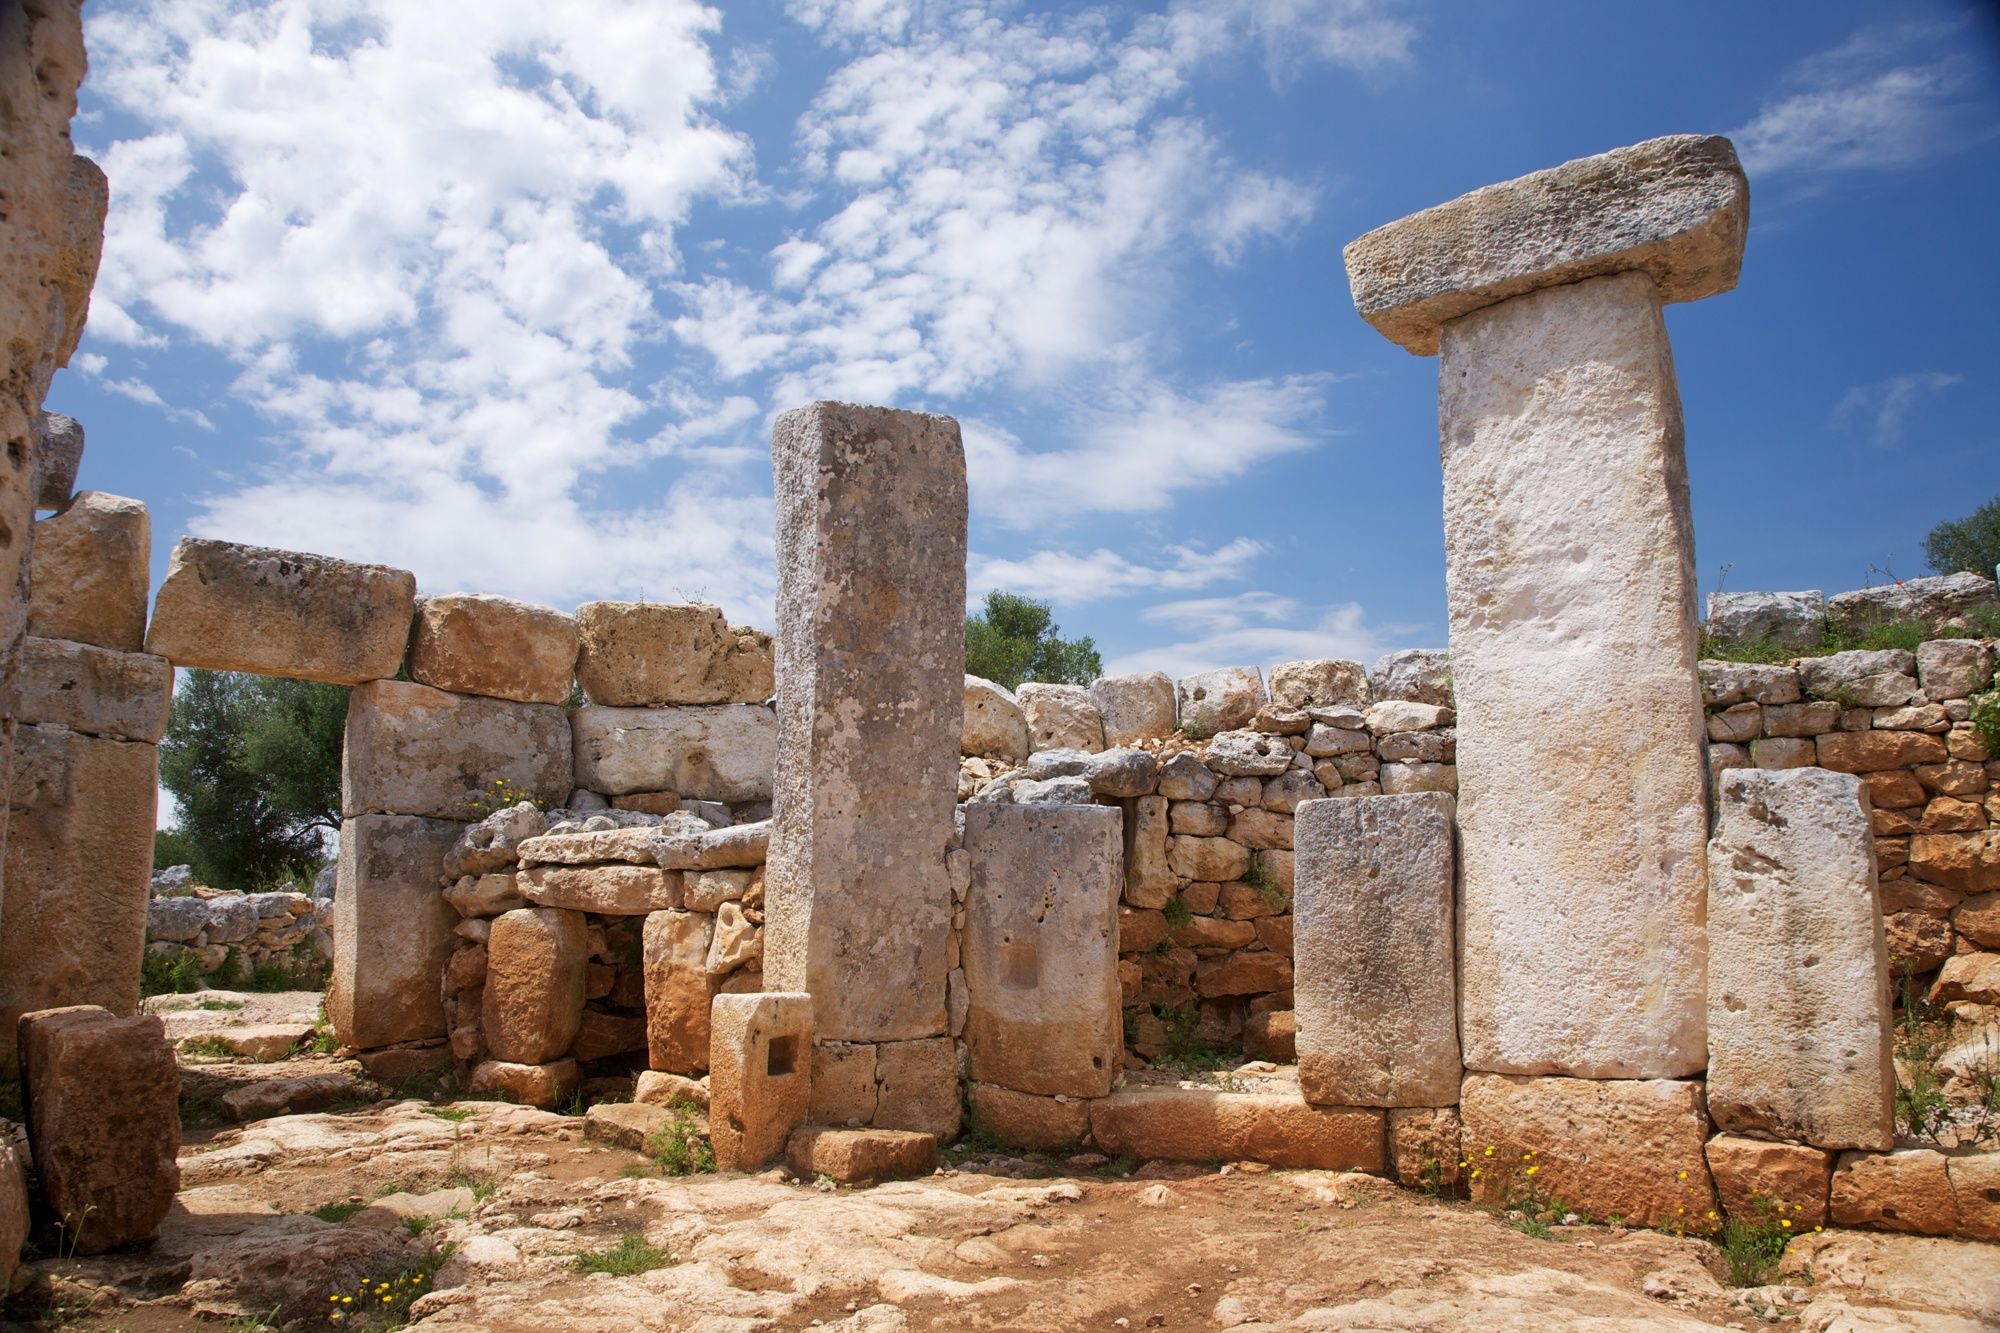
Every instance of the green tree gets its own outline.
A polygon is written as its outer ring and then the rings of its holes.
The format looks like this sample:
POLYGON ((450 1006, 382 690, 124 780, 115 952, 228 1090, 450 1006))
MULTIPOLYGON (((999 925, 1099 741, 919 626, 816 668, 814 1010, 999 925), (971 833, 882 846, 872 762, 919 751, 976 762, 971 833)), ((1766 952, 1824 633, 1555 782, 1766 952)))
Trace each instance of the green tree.
POLYGON ((967 616, 965 628, 966 671, 1013 689, 1025 681, 1086 684, 1102 674, 1102 661, 1092 638, 1086 636, 1071 640, 1062 638, 1048 603, 995 590, 988 593, 981 613, 967 616))
POLYGON ((338 829, 341 743, 349 690, 344 686, 191 669, 175 696, 160 753, 160 784, 175 797, 180 813, 176 836, 155 842, 159 851, 184 851, 199 881, 221 888, 264 889, 292 875, 310 875, 323 861, 323 832, 338 829))
POLYGON ((1941 574, 1968 571, 1990 578, 1995 577, 1995 566, 2000 563, 2000 496, 1996 496, 1964 519, 1939 523, 1925 538, 1925 552, 1930 568, 1941 574))

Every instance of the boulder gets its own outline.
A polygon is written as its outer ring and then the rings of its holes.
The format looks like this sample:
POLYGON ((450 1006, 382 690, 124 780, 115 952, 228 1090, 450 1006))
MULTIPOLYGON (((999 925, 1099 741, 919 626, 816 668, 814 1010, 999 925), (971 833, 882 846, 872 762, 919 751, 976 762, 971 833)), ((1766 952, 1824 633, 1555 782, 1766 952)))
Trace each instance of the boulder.
POLYGON ((407 665, 412 681, 446 691, 495 697, 527 703, 564 704, 570 695, 577 653, 577 628, 574 618, 548 607, 488 594, 455 593, 417 597, 407 665))
POLYGON ((161 1018, 154 1016, 117 1017, 98 1006, 45 1009, 20 1016, 18 1038, 27 1123, 41 1193, 53 1218, 63 1226, 65 1248, 88 1256, 150 1237, 169 1211, 179 1186, 179 1075, 161 1018))
POLYGON ((1174 681, 1162 672, 1139 672, 1101 678, 1091 683, 1089 691, 1101 717, 1105 745, 1113 747, 1140 745, 1149 740, 1162 740, 1172 735, 1177 726, 1174 681))
POLYGON ((478 876, 493 872, 511 870, 518 859, 520 843, 539 836, 548 824, 548 819, 534 803, 524 801, 499 810, 464 828, 457 842, 446 856, 441 869, 444 880, 453 882, 466 875, 478 876))
POLYGON ((1176 682, 1176 705, 1182 729, 1192 735, 1211 736, 1247 725, 1268 698, 1258 669, 1254 667, 1234 667, 1199 673, 1176 682))
POLYGON ((1313 706, 1344 706, 1367 708, 1372 698, 1367 671, 1360 663, 1342 660, 1317 659, 1277 664, 1269 671, 1269 694, 1274 703, 1294 708, 1313 706))
POLYGON ((579 1083, 580 1073, 576 1060, 564 1058, 540 1065, 528 1065, 488 1059, 474 1065, 470 1078, 470 1093, 474 1098, 498 1096, 521 1105, 551 1109, 563 1104, 579 1083))
POLYGON ((1208 769, 1194 751, 1181 751, 1174 754, 1162 765, 1156 790, 1160 796, 1175 801, 1207 802, 1220 784, 1216 772, 1208 769))
POLYGON ((1389 653, 1377 659, 1369 671, 1370 695, 1374 701, 1401 700, 1449 708, 1455 706, 1448 652, 1442 649, 1406 649, 1389 653))
POLYGON ((702 604, 668 604, 598 601, 582 603, 576 611, 579 645, 575 675, 592 705, 620 707, 763 703, 771 697, 774 685, 772 643, 768 634, 727 624, 719 607, 702 604))
POLYGON ((1173 835, 1167 839, 1167 860, 1175 875, 1182 879, 1222 883, 1240 879, 1248 872, 1250 861, 1249 848, 1225 838, 1173 835))
POLYGON ((319 556, 185 537, 176 546, 156 601, 144 650, 183 666, 358 684, 393 677, 402 666, 414 608, 415 580, 410 572, 319 556))
POLYGON ((76 496, 64 511, 34 524, 28 633, 36 637, 71 641, 125 653, 139 653, 145 645, 150 558, 150 519, 145 505, 137 500, 87 490, 76 496))
POLYGON ((138 653, 121 652, 74 641, 26 636, 16 679, 15 717, 19 723, 53 725, 89 735, 156 744, 165 733, 173 686, 173 668, 165 659, 138 653))
POLYGON ((1150 1085, 1126 1088, 1090 1104, 1091 1135, 1100 1151, 1139 1159, 1195 1162, 1253 1160, 1279 1167, 1377 1172, 1384 1170, 1384 1113, 1378 1109, 1312 1106, 1297 1095, 1217 1092, 1209 1089, 1150 1085))
POLYGON ((1231 776, 1273 776, 1286 771, 1292 764, 1293 753, 1287 738, 1243 730, 1219 732, 1208 744, 1204 753, 1204 764, 1215 773, 1231 776))
POLYGON ((585 1111, 585 1139, 636 1152, 644 1152, 649 1139, 674 1123, 674 1116, 665 1106, 636 1101, 597 1103, 585 1111))
POLYGON ((344 740, 342 799, 346 816, 385 813, 465 820, 484 815, 496 800, 515 793, 550 806, 559 803, 573 787, 570 721, 561 707, 450 693, 413 683, 379 679, 360 686, 350 695, 344 740))
POLYGON ((582 912, 540 906, 515 910, 495 918, 487 945, 488 959, 481 1020, 486 1043, 496 1060, 520 1065, 543 1065, 568 1052, 581 1025, 589 946, 582 912))
POLYGON ((1990 689, 1993 678, 1994 654, 1990 642, 1971 639, 1934 639, 1921 643, 1916 651, 1918 677, 1926 698, 1934 703, 1950 699, 1962 699, 1990 689))
POLYGON ((1931 1004, 1945 1004, 1954 1001, 1966 1001, 1979 1004, 2000 1005, 2000 953, 1971 952, 1959 954, 1946 961, 1932 986, 1929 997, 1931 1004))
POLYGON ((698 1081, 684 1076, 653 1070, 645 1070, 638 1075, 633 1098, 634 1102, 666 1107, 684 1103, 706 1113, 709 1106, 709 1089, 698 1081))
POLYGON ((1911 874, 1962 894, 1977 894, 2000 890, 2000 830, 1990 829, 1983 832, 1961 833, 1920 833, 1910 838, 1908 866, 1911 874))
POLYGON ((1828 599, 1828 618, 1839 626, 1857 630, 1896 621, 1922 621, 1933 634, 1944 628, 1947 620, 1963 617, 1973 610, 2000 607, 1994 579, 1970 572, 1903 580, 1872 588, 1838 594, 1828 599))
POLYGON ((1782 646, 1805 652, 1819 646, 1825 634, 1826 598, 1821 590, 1798 592, 1711 592, 1708 597, 1705 629, 1712 638, 1728 643, 1752 643, 1782 646))
POLYGON ((593 791, 616 795, 632 792, 672 790, 687 799, 736 803, 771 800, 779 730, 775 713, 769 707, 733 704, 708 707, 644 708, 585 707, 572 711, 576 783, 593 791))
POLYGON ((284 1115, 312 1113, 324 1110, 343 1098, 360 1096, 353 1080, 344 1073, 328 1072, 293 1078, 266 1079, 234 1088, 221 1097, 224 1114, 233 1122, 242 1123, 284 1115))
POLYGON ((1505 1204, 1533 1189, 1600 1218, 1616 1213, 1630 1226, 1702 1227, 1716 1204, 1704 1153, 1709 1128, 1699 1080, 1620 1080, 1468 1074, 1460 1095, 1467 1153, 1480 1175, 1473 1183, 1475 1197, 1505 1204), (1535 1153, 1536 1179, 1527 1179, 1522 1153, 1535 1153))
POLYGON ((1154 791, 1158 780, 1159 764, 1157 759, 1146 750, 1131 748, 1107 749, 1091 759, 1086 772, 1092 794, 1122 799, 1143 797, 1154 791))
POLYGON ((1025 761, 1030 753, 1028 728, 1020 703, 1013 692, 994 682, 967 674, 964 679, 964 718, 960 746, 962 754, 995 758, 1014 765, 1025 761))
POLYGON ((1028 732, 1030 752, 1054 749, 1074 749, 1093 754, 1105 748, 1101 716, 1088 690, 1082 686, 1027 682, 1016 691, 1028 732))
POLYGON ((529 901, 521 894, 516 873, 511 871, 475 876, 463 876, 444 892, 445 902, 466 918, 487 918, 527 906, 529 901))
POLYGON ((760 820, 696 833, 670 828, 655 829, 650 845, 654 861, 664 868, 694 871, 730 868, 749 868, 764 865, 768 858, 773 821, 760 820))
POLYGON ((1368 707, 1362 716, 1367 732, 1379 737, 1395 733, 1418 732, 1449 725, 1456 716, 1451 707, 1406 700, 1383 700, 1368 707))

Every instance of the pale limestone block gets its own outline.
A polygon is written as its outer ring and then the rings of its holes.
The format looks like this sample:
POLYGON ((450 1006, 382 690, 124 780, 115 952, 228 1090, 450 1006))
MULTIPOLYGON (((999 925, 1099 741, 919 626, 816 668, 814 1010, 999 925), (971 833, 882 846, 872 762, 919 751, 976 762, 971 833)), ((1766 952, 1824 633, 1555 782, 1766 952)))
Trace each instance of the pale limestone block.
POLYGON ((1753 763, 1749 750, 1744 746, 1725 743, 1711 743, 1708 751, 1709 771, 1712 778, 1727 769, 1752 767, 1753 763))
POLYGON ((1450 322, 1443 332, 1440 386, 1461 850, 1461 1032, 1467 1068, 1521 1074, 1564 1073, 1591 1078, 1672 1077, 1705 1067, 1703 710, 1696 671, 1695 575, 1680 410, 1658 293, 1645 274, 1626 273, 1535 292, 1450 322), (1620 726, 1602 726, 1601 699, 1621 700, 1620 726))
POLYGON ((2000 607, 2000 596, 1993 578, 1966 570, 1946 575, 1921 577, 1838 594, 1828 599, 1828 618, 1838 626, 1851 631, 1895 621, 1922 620, 1934 634, 1951 619, 1964 617, 1972 611, 2000 607))
POLYGON ((1122 1065, 1122 1034, 1118 977, 1118 905, 1123 886, 1120 811, 1106 806, 1055 807, 983 804, 966 808, 965 845, 973 860, 960 953, 970 1002, 965 1032, 972 1078, 1029 1094, 1104 1097, 1122 1065))
POLYGON ((1455 1025, 1453 799, 1436 792, 1358 800, 1311 800, 1298 807, 1295 828, 1293 955, 1300 1087, 1307 1100, 1318 1104, 1376 1106, 1447 1106, 1456 1102, 1462 1071, 1455 1025))
POLYGON ((76 497, 63 512, 35 523, 27 633, 42 638, 68 640, 126 653, 139 653, 145 641, 150 561, 150 519, 145 505, 137 500, 87 490, 76 497))
POLYGON ((740 967, 760 962, 762 954, 762 931, 760 926, 750 921, 737 902, 724 902, 717 912, 709 951, 705 961, 705 970, 718 981, 740 967))
POLYGON ((706 964, 715 919, 709 914, 667 909, 647 916, 643 934, 643 968, 650 1068, 676 1073, 693 1075, 706 1069, 709 1054, 711 1001, 716 993, 715 979, 707 973, 706 964))
POLYGON ((1748 185, 1731 142, 1719 136, 1675 135, 1645 141, 1483 188, 1381 227, 1346 245, 1344 255, 1355 307, 1382 335, 1420 356, 1439 352, 1441 327, 1458 318, 1535 291, 1633 271, 1645 276, 1663 303, 1696 300, 1733 289, 1738 279, 1748 223, 1748 185))
POLYGON ((1712 743, 1745 743, 1754 739, 1761 733, 1763 725, 1763 708, 1756 703, 1741 703, 1707 715, 1707 732, 1712 743))
POLYGON ((1095 754, 1105 748, 1101 716, 1088 690, 1076 685, 1027 682, 1016 690, 1027 728, 1030 752, 1061 749, 1073 749, 1095 754))
POLYGON ((1378 773, 1382 795, 1398 795, 1428 792, 1455 793, 1458 788, 1458 770, 1455 764, 1437 763, 1383 763, 1378 773))
POLYGON ((26 1011, 93 1003, 121 1016, 136 1012, 150 892, 151 852, 157 805, 157 752, 154 746, 81 735, 56 726, 22 725, 15 731, 8 798, 4 910, 0 910, 0 1067, 14 1049, 16 1020, 26 1011))
POLYGON ((575 675, 592 705, 626 707, 764 702, 771 697, 773 682, 771 637, 756 630, 728 625, 720 609, 706 604, 669 604, 598 601, 580 604, 576 613, 579 648, 575 675))
POLYGON ((1254 667, 1235 667, 1201 673, 1179 680, 1176 684, 1177 711, 1182 727, 1210 736, 1247 725, 1268 697, 1259 670, 1254 667))
POLYGON ((878 1128, 910 1130, 930 1133, 947 1142, 957 1137, 960 1126, 959 1064, 952 1039, 945 1035, 934 1038, 878 1043, 875 1048, 877 1103, 873 1123, 878 1128))
POLYGON ((612 863, 580 866, 534 865, 520 871, 516 880, 517 890, 530 904, 607 915, 643 915, 682 906, 683 872, 648 866, 612 863))
MULTIPOLYGON (((1449 654, 1445 649, 1404 649, 1385 654, 1370 667, 1370 693, 1374 701, 1401 700, 1450 708, 1454 703, 1449 654)), ((1359 723, 1336 723, 1332 725, 1355 726, 1359 723)))
POLYGON ((894 1042, 946 1032, 945 977, 952 901, 945 854, 951 841, 962 728, 966 482, 958 423, 944 417, 824 402, 780 415, 772 432, 777 512, 779 747, 766 892, 765 974, 770 987, 813 995, 819 1040, 894 1042))
POLYGON ((1782 738, 1764 737, 1752 742, 1750 746, 1752 764, 1756 769, 1773 771, 1807 768, 1815 765, 1817 758, 1817 748, 1813 739, 1802 737, 1782 738))
POLYGON ((407 663, 413 681, 451 692, 490 696, 522 702, 563 704, 570 695, 578 649, 576 620, 552 608, 489 594, 451 593, 417 598, 407 663))
POLYGON ((393 677, 402 665, 414 608, 415 580, 410 572, 314 555, 185 537, 176 545, 157 597, 144 649, 180 666, 322 680, 346 685, 393 677))
POLYGON ((1174 681, 1162 672, 1139 672, 1097 679, 1088 687, 1102 722, 1105 744, 1110 747, 1139 745, 1150 740, 1162 740, 1172 735, 1177 726, 1174 681))
POLYGON ((1843 709, 1897 707, 1909 702, 1919 693, 1914 653, 1902 650, 1851 650, 1824 657, 1802 659, 1797 665, 1805 692, 1817 699, 1837 702, 1843 709))
POLYGON ((963 699, 964 717, 961 739, 961 754, 989 757, 1020 765, 1030 754, 1028 729, 1021 705, 1013 692, 995 682, 967 674, 964 679, 963 699))
POLYGON ((15 717, 19 723, 55 725, 91 735, 156 744, 165 733, 173 688, 173 667, 163 658, 96 647, 85 643, 26 636, 16 681, 15 717))
POLYGON ((504 913, 493 921, 487 947, 488 959, 481 1020, 486 1043, 494 1058, 509 1064, 542 1065, 565 1054, 576 1038, 582 1021, 588 944, 583 912, 549 907, 532 907, 504 913))
POLYGON ((1799 650, 1814 648, 1822 641, 1827 602, 1822 590, 1793 592, 1712 592, 1707 599, 1706 630, 1712 637, 1728 642, 1751 642, 1787 645, 1799 650))
POLYGON ((727 1171, 753 1171, 782 1154, 793 1129, 807 1120, 812 1062, 812 997, 799 993, 721 994, 712 1001, 709 1118, 717 1168, 727 1171))
POLYGON ((1839 727, 1841 708, 1837 702, 1814 701, 1764 707, 1763 714, 1765 734, 1773 738, 1810 738, 1834 731, 1839 727))
POLYGON ((1469 1073, 1462 1086, 1460 1107, 1467 1149, 1482 1177, 1473 1183, 1474 1198, 1502 1202, 1523 1183, 1517 1164, 1524 1152, 1536 1153, 1537 1187, 1544 1195, 1601 1218, 1616 1213, 1632 1226, 1670 1226, 1688 1219, 1705 1219, 1716 1203, 1704 1153, 1709 1127, 1698 1080, 1617 1080, 1547 1077, 1535 1078, 1469 1073))
POLYGON ((376 813, 410 814, 443 819, 471 819, 490 806, 499 784, 549 805, 559 805, 573 787, 570 724, 563 708, 451 693, 412 683, 378 679, 359 686, 350 694, 342 758, 342 810, 347 817, 376 813))
POLYGON ((1718 826, 1709 847, 1708 1102, 1717 1125, 1730 1131, 1805 1141, 1816 1147, 1888 1149, 1893 1143, 1894 1086, 1889 964, 1881 918, 1867 785, 1850 775, 1803 767, 1783 772, 1735 770, 1718 780, 1718 826))
MULTIPOLYGON (((35 444, 35 508, 60 511, 68 508, 75 498, 73 492, 85 446, 85 433, 80 422, 64 414, 45 411, 38 417, 35 444)), ((6 1249, 4 1241, 0 1241, 0 1252, 6 1249)))
POLYGON ((1702 686, 1704 704, 1708 706, 1725 706, 1747 701, 1769 706, 1796 703, 1801 696, 1797 669, 1789 666, 1704 660, 1697 664, 1702 686))
POLYGON ((741 869, 729 869, 690 872, 685 875, 686 906, 691 910, 713 912, 725 902, 742 900, 750 888, 755 871, 741 869))
POLYGON ((1396 733, 1418 732, 1449 725, 1454 720, 1455 712, 1451 707, 1406 700, 1383 700, 1369 706, 1362 717, 1368 732, 1378 737, 1396 733))
POLYGON ((1950 699, 1965 699, 1989 689, 1993 678, 1994 652, 1990 642, 1972 639, 1932 639, 1921 644, 1916 651, 1918 677, 1926 698, 1935 703, 1950 699))
POLYGON ((1294 708, 1314 706, 1346 706, 1366 709, 1372 700, 1367 670, 1358 662, 1329 659, 1316 659, 1275 665, 1268 674, 1269 692, 1272 702, 1294 708))
POLYGON ((448 1029, 438 983, 453 951, 458 914, 438 890, 439 868, 464 826, 450 821, 391 815, 364 815, 343 821, 337 874, 333 933, 334 959, 326 1010, 342 1043, 364 1049, 445 1035, 448 1029))
POLYGON ((583 707, 571 711, 576 784, 608 795, 672 790, 684 798, 738 803, 771 799, 779 729, 775 711, 762 705, 734 704, 698 707, 650 708, 583 707))
MULTIPOLYGON (((1163 908, 1179 881, 1168 858, 1170 804, 1164 796, 1139 796, 1132 801, 1131 812, 1125 822, 1125 901, 1135 908, 1163 908)), ((1225 821, 1212 831, 1219 834, 1227 826, 1225 821)))
POLYGON ((821 1043, 813 1047, 810 1099, 810 1116, 813 1123, 833 1126, 870 1124, 874 1118, 878 1099, 875 1066, 876 1046, 868 1043, 850 1044, 821 1043))

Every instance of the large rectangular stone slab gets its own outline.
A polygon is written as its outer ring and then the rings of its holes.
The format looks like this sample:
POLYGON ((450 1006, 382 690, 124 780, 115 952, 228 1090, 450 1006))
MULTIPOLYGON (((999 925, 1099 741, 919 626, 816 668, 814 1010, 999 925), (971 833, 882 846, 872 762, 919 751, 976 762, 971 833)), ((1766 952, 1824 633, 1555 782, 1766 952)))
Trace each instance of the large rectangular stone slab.
POLYGON ((1252 1160, 1280 1167, 1383 1172, 1385 1165, 1385 1114, 1381 1109, 1314 1106, 1295 1096, 1152 1085, 1122 1090, 1091 1104, 1091 1137, 1102 1152, 1145 1160, 1193 1161, 1252 1160))
POLYGON ((483 695, 523 702, 562 704, 570 697, 578 649, 576 620, 552 608, 489 594, 450 593, 417 598, 407 659, 411 680, 446 691, 483 695))
POLYGON ((672 791, 687 799, 739 802, 770 801, 779 742, 776 712, 764 705, 732 705, 656 708, 584 707, 572 711, 575 775, 578 786, 609 795, 672 791))
POLYGON ((1118 906, 1122 888, 1122 816, 1118 807, 974 804, 966 808, 965 844, 972 871, 960 952, 970 1002, 964 1031, 972 1079, 1029 1093, 1087 1098, 1106 1096, 1122 1063, 1122 1022, 1118 976, 1118 906))
POLYGON ((728 625, 719 607, 703 604, 672 604, 593 601, 578 606, 579 652, 576 677, 593 705, 642 707, 731 703, 764 703, 774 692, 771 636, 750 628, 728 625))
POLYGON ((570 723, 561 707, 449 693, 414 683, 378 679, 356 688, 350 696, 342 758, 343 813, 347 818, 378 812, 464 820, 477 819, 494 807, 497 783, 550 806, 562 804, 573 787, 570 723))
POLYGON ((460 918, 438 888, 442 862, 465 826, 451 821, 396 815, 366 814, 343 821, 337 871, 332 980, 327 999, 327 1012, 342 1043, 362 1049, 447 1035, 440 981, 457 940, 453 930, 460 918))
POLYGON ((717 989, 705 967, 713 935, 714 915, 680 910, 664 910, 648 915, 643 930, 643 969, 650 1069, 682 1074, 698 1074, 707 1068, 711 1036, 711 1002, 717 989))
POLYGON ((173 688, 173 667, 162 657, 106 649, 79 642, 26 636, 16 683, 15 718, 21 723, 54 725, 90 735, 155 744, 165 735, 173 688))
POLYGON ((1705 1231, 1707 1213, 1717 1207, 1704 1152, 1709 1127, 1699 1080, 1614 1080, 1469 1074, 1462 1087, 1461 1116, 1474 1198, 1507 1205, 1531 1191, 1602 1219, 1616 1214, 1630 1226, 1682 1226, 1705 1231))
POLYGON ((156 598, 145 650, 182 666, 321 680, 348 685, 395 676, 402 665, 414 608, 415 578, 407 571, 313 555, 197 538, 183 538, 176 546, 156 598))
POLYGON ((88 490, 76 496, 66 510, 34 524, 28 627, 33 636, 86 643, 120 652, 139 652, 145 639, 150 571, 150 518, 143 502, 88 490))
POLYGON ((1293 939, 1296 1046, 1301 1088, 1307 1100, 1321 1105, 1444 1106, 1456 1103, 1462 1071, 1457 1035, 1453 916, 1454 873, 1452 797, 1434 793, 1303 802, 1296 810, 1293 939))
POLYGON ((487 965, 482 997, 482 1026, 487 1045, 496 1061, 541 1066, 566 1054, 577 1037, 582 1022, 589 951, 588 935, 583 912, 551 907, 532 907, 509 911, 493 919, 487 946, 487 965))
POLYGON ((946 948, 952 901, 945 855, 952 831, 963 707, 964 561, 967 507, 964 456, 957 422, 938 416, 823 402, 779 416, 772 434, 777 507, 779 751, 767 887, 766 978, 772 988, 813 994, 816 1032, 822 1040, 895 1041, 945 1033, 946 948))
POLYGON ((1653 139, 1482 188, 1371 231, 1345 247, 1344 256, 1356 310, 1382 334, 1418 356, 1436 353, 1444 323, 1527 292, 1633 270, 1646 274, 1666 303, 1695 300, 1730 290, 1738 280, 1748 221, 1748 184, 1730 140, 1719 136, 1677 135, 1653 139))
POLYGON ((1888 1149, 1894 1145, 1895 1081, 1889 963, 1879 903, 1868 788, 1860 778, 1815 767, 1775 771, 1728 769, 1717 778, 1718 821, 1709 849, 1708 1107, 1719 1128, 1831 1149, 1888 1149))
POLYGON ((151 1236, 170 1210, 179 1186, 179 1072, 159 1016, 117 1016, 95 1005, 33 1011, 18 1021, 26 1114, 42 1193, 50 1213, 64 1226, 64 1248, 89 1255, 151 1236))
POLYGON ((711 1005, 709 1128, 719 1170, 753 1171, 782 1154, 793 1130, 807 1119, 812 1057, 812 998, 797 993, 718 994, 711 1005))
POLYGON ((4 911, 0 911, 0 1068, 10 1063, 16 1019, 25 1012, 75 1004, 99 1005, 119 1016, 136 1012, 147 919, 157 801, 157 750, 152 745, 87 736, 51 725, 22 725, 16 730, 8 797, 4 911))
POLYGON ((1440 381, 1451 668, 1456 704, 1461 883, 1461 1040, 1468 1069, 1599 1078, 1680 1077, 1705 1068, 1704 911, 1706 818, 1692 532, 1678 395, 1657 290, 1643 273, 1627 273, 1531 293, 1450 322, 1444 329, 1440 381), (1604 698, 1620 700, 1615 719, 1603 713, 1604 698))

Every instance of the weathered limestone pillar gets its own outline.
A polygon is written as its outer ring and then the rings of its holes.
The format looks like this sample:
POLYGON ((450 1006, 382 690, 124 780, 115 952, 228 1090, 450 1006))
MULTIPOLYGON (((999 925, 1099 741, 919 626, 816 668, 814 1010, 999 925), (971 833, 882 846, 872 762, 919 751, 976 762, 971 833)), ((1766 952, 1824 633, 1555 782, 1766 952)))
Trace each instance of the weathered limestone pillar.
POLYGON ((1308 1102, 1325 1105, 1442 1107, 1457 1104, 1462 1071, 1457 1035, 1453 928, 1453 797, 1434 792, 1367 798, 1301 802, 1295 813, 1294 943, 1296 1038, 1301 1091, 1308 1102))
POLYGON ((961 953, 970 1003, 964 1033, 973 1081, 1046 1097, 1098 1098, 1107 1095, 1122 1065, 1123 1047, 1117 962, 1119 898, 1123 889, 1121 811, 1114 806, 968 805, 965 834, 972 874, 961 953))
POLYGON ((782 1154, 794 1128, 805 1122, 809 1099, 813 1005, 811 996, 793 993, 721 994, 712 1001, 709 1116, 717 1168, 726 1171, 753 1171, 782 1154))
POLYGON ((465 826, 454 821, 396 815, 366 814, 343 821, 337 872, 333 970, 327 1001, 328 1014, 342 1043, 364 1049, 446 1035, 448 1029, 439 983, 458 938, 453 932, 460 918, 438 890, 440 866, 465 826))
POLYGON ((952 900, 947 867, 962 724, 966 482, 959 428, 950 418, 822 401, 780 416, 772 432, 777 521, 777 653, 779 744, 766 898, 765 976, 768 989, 812 995, 816 1041, 915 1044, 915 1050, 878 1049, 878 1124, 890 1124, 898 1104, 925 1099, 939 1079, 952 1083, 951 1122, 956 1125, 955 1065, 946 1033, 946 947, 952 900), (905 1087, 904 1069, 925 1086, 905 1087))
POLYGON ((1661 304, 1707 297, 1735 286, 1747 222, 1747 184, 1727 139, 1679 135, 1647 142, 1483 189, 1365 235, 1344 252, 1357 309, 1385 335, 1419 355, 1438 351, 1451 662, 1458 714, 1461 1034, 1469 1070, 1637 1079, 1692 1075, 1705 1067, 1705 792, 1692 535, 1679 402, 1661 304))
POLYGON ((1764 1138, 1799 1140, 1821 1149, 1891 1149, 1894 1145, 1894 1079, 1889 965, 1880 910, 1868 788, 1859 777, 1816 768, 1727 770, 1718 777, 1718 826, 1709 847, 1709 1111, 1719 1128, 1764 1138))

